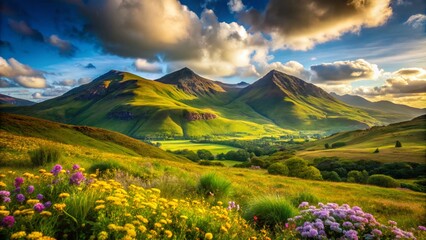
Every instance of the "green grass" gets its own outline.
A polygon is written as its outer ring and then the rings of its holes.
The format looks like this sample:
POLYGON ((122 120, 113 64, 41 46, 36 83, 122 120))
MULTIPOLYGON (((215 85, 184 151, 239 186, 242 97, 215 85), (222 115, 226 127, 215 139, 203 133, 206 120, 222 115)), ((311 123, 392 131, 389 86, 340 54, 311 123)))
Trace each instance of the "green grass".
POLYGON ((220 153, 226 153, 229 151, 233 150, 235 151, 239 149, 237 148, 225 145, 216 144, 210 143, 194 143, 189 140, 168 140, 166 141, 156 141, 160 143, 162 143, 160 149, 173 151, 186 149, 195 151, 202 149, 210 150, 209 151, 216 155, 220 153))

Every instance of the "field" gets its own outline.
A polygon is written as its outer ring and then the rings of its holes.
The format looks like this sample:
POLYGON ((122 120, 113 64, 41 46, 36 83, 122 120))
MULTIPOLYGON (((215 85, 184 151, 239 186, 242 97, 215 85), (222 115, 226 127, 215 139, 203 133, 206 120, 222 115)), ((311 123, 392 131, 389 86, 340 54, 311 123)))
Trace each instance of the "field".
POLYGON ((214 155, 222 153, 226 153, 229 151, 233 150, 235 151, 239 149, 234 147, 224 145, 208 143, 194 143, 189 140, 169 140, 167 141, 158 141, 161 145, 160 149, 173 151, 186 149, 195 151, 196 152, 197 150, 204 149, 208 150, 214 154, 214 155))

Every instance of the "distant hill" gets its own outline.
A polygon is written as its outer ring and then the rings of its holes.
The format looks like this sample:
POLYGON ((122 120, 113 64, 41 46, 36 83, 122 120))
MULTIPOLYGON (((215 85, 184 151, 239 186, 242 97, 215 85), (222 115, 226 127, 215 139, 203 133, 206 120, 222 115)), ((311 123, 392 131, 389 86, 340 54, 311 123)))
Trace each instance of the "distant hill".
POLYGON ((364 111, 347 105, 336 99, 320 88, 293 76, 277 71, 273 70, 259 80, 242 90, 237 100, 245 102, 257 112, 270 119, 275 123, 283 128, 302 129, 333 129, 337 131, 348 129, 365 128, 379 122, 370 116, 364 111))
POLYGON ((243 82, 238 84, 226 84, 201 77, 188 68, 184 68, 176 72, 171 73, 155 81, 145 79, 133 74, 113 70, 97 78, 91 82, 73 89, 61 96, 27 107, 20 107, 4 110, 14 113, 28 115, 70 124, 95 126, 123 133, 136 138, 195 137, 216 135, 237 137, 242 136, 256 136, 292 134, 297 131, 336 132, 344 130, 365 128, 381 123, 365 111, 345 104, 314 85, 292 76, 276 71, 272 71, 251 85, 243 82))
POLYGON ((335 93, 330 93, 332 96, 349 105, 361 108, 367 111, 371 115, 385 123, 391 123, 405 121, 421 115, 426 113, 426 109, 421 109, 408 106, 401 104, 396 104, 389 101, 381 101, 373 102, 359 96, 346 94, 344 95, 339 95, 335 93))
POLYGON ((0 95, 0 106, 2 105, 6 105, 23 106, 29 106, 35 104, 35 102, 30 101, 13 97, 7 95, 1 94, 0 95))
POLYGON ((68 125, 54 122, 32 117, 12 114, 0 113, 0 133, 2 132, 20 136, 30 137, 62 143, 93 148, 107 152, 131 155, 139 155, 145 157, 174 160, 179 160, 181 159, 158 148, 129 137, 120 133, 110 131, 98 128, 83 126, 68 125))
POLYGON ((376 126, 369 129, 344 132, 338 133, 323 139, 305 144, 305 150, 298 154, 307 158, 326 157, 337 156, 341 158, 353 159, 357 160, 364 159, 368 159, 389 162, 396 162, 401 161, 426 163, 426 114, 408 121, 391 124, 387 126, 376 126), (332 143, 343 142, 346 146, 332 149, 324 149, 327 142, 331 147, 332 143), (395 148, 396 141, 402 142, 402 148, 395 148), (379 148, 380 153, 373 153, 376 148, 379 148))

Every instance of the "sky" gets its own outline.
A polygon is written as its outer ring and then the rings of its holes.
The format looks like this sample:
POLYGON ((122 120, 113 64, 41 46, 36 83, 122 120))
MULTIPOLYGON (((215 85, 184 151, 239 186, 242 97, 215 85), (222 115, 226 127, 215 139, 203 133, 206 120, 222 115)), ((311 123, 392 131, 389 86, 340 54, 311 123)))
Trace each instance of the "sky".
POLYGON ((0 93, 38 102, 58 96, 73 88, 89 82, 111 69, 131 72, 147 79, 156 79, 168 73, 187 67, 204 77, 229 83, 247 82, 252 83, 273 69, 293 75, 318 86, 329 92, 358 95, 372 101, 385 100, 422 108, 426 107, 426 2, 422 0, 259 0, 154 0, 0 0, 0 93))

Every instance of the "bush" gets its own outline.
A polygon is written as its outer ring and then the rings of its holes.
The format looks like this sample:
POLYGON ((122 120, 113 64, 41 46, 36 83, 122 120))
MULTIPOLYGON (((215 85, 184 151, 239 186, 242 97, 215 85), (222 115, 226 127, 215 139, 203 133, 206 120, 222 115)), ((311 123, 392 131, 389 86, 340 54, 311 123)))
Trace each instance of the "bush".
POLYGON ((203 149, 201 149, 197 151, 197 156, 198 154, 199 159, 208 160, 214 160, 214 156, 209 150, 203 149))
POLYGON ((292 198, 291 203, 292 201, 293 206, 297 207, 303 202, 307 202, 311 204, 317 204, 319 201, 319 199, 314 195, 308 192, 300 192, 296 197, 292 198))
POLYGON ((279 226, 283 226, 287 221, 287 219, 292 217, 296 215, 297 211, 295 207, 288 201, 286 199, 275 196, 267 196, 262 198, 254 199, 248 207, 243 217, 248 221, 251 221, 257 226, 261 228, 267 227, 265 228, 273 229, 279 226))
POLYGON ((335 142, 337 143, 333 143, 331 146, 331 148, 337 148, 341 147, 346 146, 346 143, 344 142, 335 142))
POLYGON ((249 152, 245 151, 247 150, 240 149, 236 151, 231 150, 225 154, 225 158, 228 160, 242 161, 243 162, 248 160, 250 156, 249 152))
POLYGON ((401 147, 402 147, 402 145, 400 141, 398 140, 397 139, 395 146, 396 148, 401 147))
POLYGON ((331 146, 327 143, 324 145, 325 149, 329 149, 330 147, 331 146))
POLYGON ((306 179, 320 180, 322 177, 320 171, 316 168, 312 166, 308 166, 308 162, 305 160, 301 158, 297 157, 293 157, 283 162, 288 167, 289 171, 289 176, 301 178, 306 179))
POLYGON ((226 166, 224 164, 220 162, 210 161, 205 160, 201 160, 197 163, 200 165, 209 166, 218 166, 222 167, 226 166))
POLYGON ((369 175, 368 176, 368 172, 364 170, 363 171, 351 170, 347 175, 347 182, 358 183, 366 183, 369 175))
POLYGON ((284 164, 280 162, 276 162, 278 163, 274 163, 269 166, 268 169, 267 168, 269 174, 277 175, 281 175, 288 176, 289 174, 289 168, 284 164))
POLYGON ((376 150, 372 153, 379 153, 379 149, 377 147, 376 150))
POLYGON ((340 182, 342 181, 340 177, 337 173, 338 172, 332 171, 321 171, 322 178, 327 181, 340 182))
POLYGON ((399 187, 400 185, 398 181, 397 181, 393 178, 389 176, 381 174, 376 174, 369 177, 367 183, 373 185, 384 187, 392 188, 399 187))
POLYGON ((254 157, 250 159, 250 161, 251 165, 256 166, 261 166, 259 167, 263 168, 265 167, 265 163, 264 160, 261 159, 257 157, 254 157))
POLYGON ((198 192, 204 196, 213 196, 216 198, 220 199, 220 198, 228 196, 231 190, 231 182, 228 180, 213 173, 202 175, 199 181, 198 188, 198 192))
POLYGON ((186 158, 192 161, 196 162, 200 159, 197 154, 193 151, 191 150, 186 149, 182 150, 178 150, 173 152, 173 153, 184 156, 186 158))
POLYGON ((53 147, 47 146, 41 146, 41 147, 35 150, 29 152, 30 159, 33 165, 36 166, 41 166, 46 164, 47 163, 58 162, 61 156, 61 152, 57 149, 53 147))

